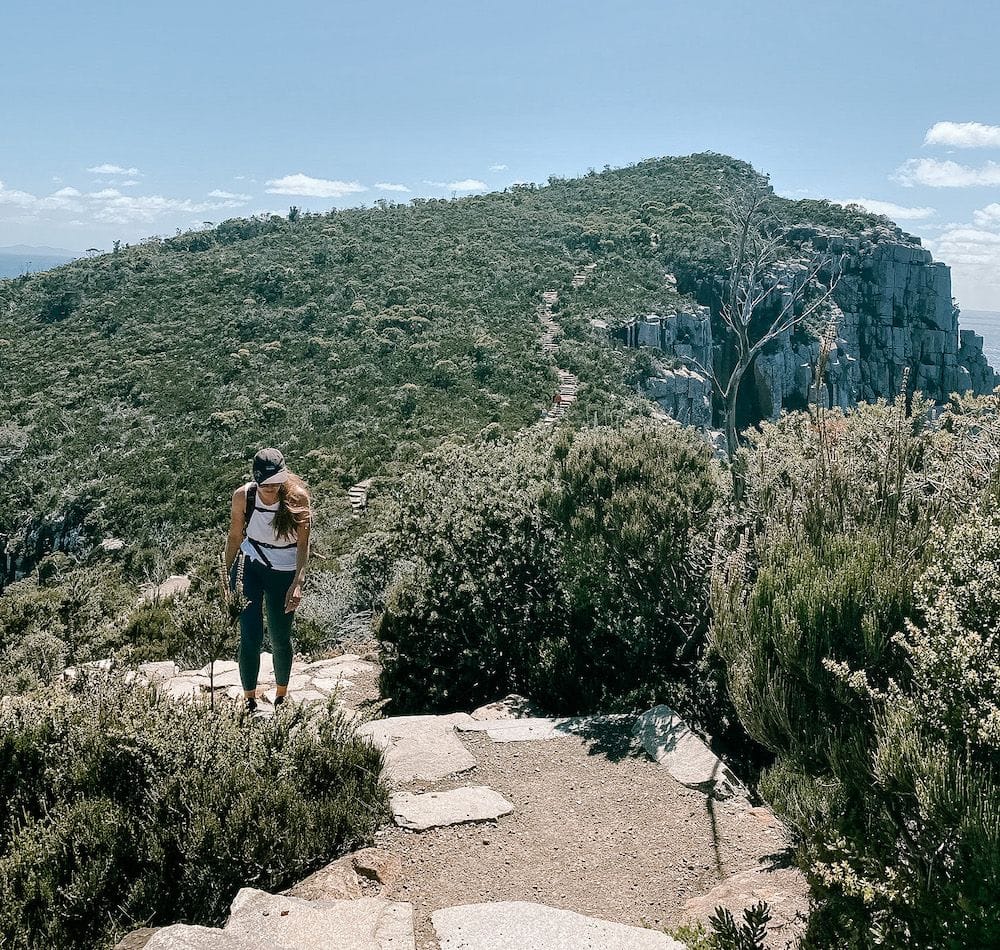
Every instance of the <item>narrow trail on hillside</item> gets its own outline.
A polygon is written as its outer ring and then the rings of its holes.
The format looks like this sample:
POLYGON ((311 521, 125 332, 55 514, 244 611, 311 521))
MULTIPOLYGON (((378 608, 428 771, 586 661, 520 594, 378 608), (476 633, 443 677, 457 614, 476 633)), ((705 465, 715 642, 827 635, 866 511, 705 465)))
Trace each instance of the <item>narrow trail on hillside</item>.
MULTIPOLYGON (((574 374, 556 364, 558 383, 550 405, 541 418, 542 425, 553 426, 565 415, 578 396, 579 380, 574 374)), ((550 289, 543 292, 541 302, 535 310, 543 326, 541 341, 542 351, 554 360, 559 349, 558 339, 563 334, 555 316, 555 308, 559 302, 559 291, 550 289)), ((358 519, 367 513, 368 494, 373 482, 371 477, 357 482, 349 488, 347 494, 353 517, 358 519)), ((597 267, 597 263, 587 263, 574 273, 570 283, 573 289, 581 288, 597 267)))
MULTIPOLYGON (((541 419, 543 425, 552 426, 565 415, 571 405, 576 401, 579 387, 579 379, 565 368, 557 366, 558 385, 550 406, 541 419)), ((558 338, 563 333, 555 318, 555 308, 559 301, 559 291, 550 289, 543 292, 542 301, 537 308, 537 312, 543 326, 541 341, 543 351, 554 358, 559 349, 558 338)), ((573 275, 571 286, 575 289, 581 287, 596 268, 597 263, 588 263, 573 275)))

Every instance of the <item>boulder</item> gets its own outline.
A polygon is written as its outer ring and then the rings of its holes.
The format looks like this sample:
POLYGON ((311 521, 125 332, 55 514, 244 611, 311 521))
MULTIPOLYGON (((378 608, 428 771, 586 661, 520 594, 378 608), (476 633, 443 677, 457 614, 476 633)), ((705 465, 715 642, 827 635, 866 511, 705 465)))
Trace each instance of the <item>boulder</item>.
POLYGON ((383 849, 374 847, 359 850, 350 856, 354 870, 360 875, 388 887, 394 884, 402 872, 402 862, 399 857, 383 849))
POLYGON ((288 896, 310 901, 323 900, 355 900, 363 896, 359 881, 349 857, 339 859, 320 869, 282 893, 288 896))
POLYGON ((669 707, 660 704, 641 715, 635 723, 634 734, 641 742, 648 755, 664 768, 679 782, 688 787, 716 797, 725 798, 746 794, 738 779, 708 747, 669 707))
POLYGON ((478 721, 519 719, 520 718, 536 718, 540 716, 540 712, 530 700, 517 694, 510 694, 502 699, 478 708, 471 713, 472 718, 478 721))

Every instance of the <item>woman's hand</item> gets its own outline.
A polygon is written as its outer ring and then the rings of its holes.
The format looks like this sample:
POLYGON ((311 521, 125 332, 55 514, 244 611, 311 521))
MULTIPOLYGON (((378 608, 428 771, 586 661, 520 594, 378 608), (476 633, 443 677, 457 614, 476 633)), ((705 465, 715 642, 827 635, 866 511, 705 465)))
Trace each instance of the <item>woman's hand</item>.
POLYGON ((285 612, 288 613, 294 612, 300 604, 302 595, 302 588, 301 583, 293 583, 286 594, 285 603, 285 612))
POLYGON ((288 614, 292 613, 302 600, 302 584, 293 584, 288 588, 288 592, 285 596, 285 613, 288 614))

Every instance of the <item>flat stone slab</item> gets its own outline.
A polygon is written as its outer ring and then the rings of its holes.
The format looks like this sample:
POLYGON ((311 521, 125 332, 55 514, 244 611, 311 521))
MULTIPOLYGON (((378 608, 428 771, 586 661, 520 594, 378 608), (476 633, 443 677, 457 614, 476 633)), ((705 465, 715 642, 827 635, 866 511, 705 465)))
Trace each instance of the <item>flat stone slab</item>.
POLYGON ((261 942, 247 946, 286 946, 314 950, 415 950, 412 904, 371 897, 352 900, 311 901, 245 888, 239 891, 233 902, 231 914, 223 933, 261 942))
POLYGON ((385 775, 394 784, 404 784, 415 779, 433 781, 474 768, 477 762, 455 733, 455 728, 474 722, 468 714, 457 713, 444 716, 403 716, 371 721, 359 727, 357 734, 370 737, 375 745, 385 751, 385 775))
POLYGON ((642 743, 648 755, 680 783, 690 788, 723 797, 745 794, 740 782, 725 765, 673 710, 662 704, 649 710, 637 719, 633 733, 642 743))
POLYGON ((356 654, 345 654, 341 656, 326 660, 317 661, 306 666, 303 671, 309 675, 327 677, 350 676, 373 671, 377 668, 373 663, 361 659, 356 654))
POLYGON ((173 661, 156 661, 139 664, 138 671, 154 683, 160 683, 178 674, 179 670, 177 664, 173 661))
MULTIPOLYGON (((217 659, 214 663, 214 671, 216 678, 221 674, 234 672, 238 672, 240 666, 236 661, 217 659)), ((210 675, 210 664, 207 663, 198 671, 200 675, 207 677, 210 675)))
POLYGON ((223 929, 184 925, 176 925, 157 930, 146 945, 147 950, 314 950, 414 950, 413 913, 411 904, 364 897, 352 900, 322 900, 310 901, 243 888, 234 900, 230 919, 223 929))
POLYGON ((240 936, 226 933, 218 929, 199 926, 178 924, 162 928, 156 931, 145 945, 145 950, 253 950, 269 948, 276 950, 298 950, 298 946, 270 941, 249 942, 240 936))
POLYGON ((516 719, 492 719, 476 720, 455 726, 460 731, 484 731, 494 742, 536 741, 572 737, 585 737, 588 733, 615 723, 631 723, 635 718, 628 715, 607 715, 601 716, 558 718, 532 717, 516 719))
POLYGON ((420 831, 434 827, 481 821, 494 820, 513 811, 514 806, 497 792, 485 786, 474 786, 445 791, 420 794, 398 793, 391 796, 391 806, 395 823, 402 827, 420 831))
POLYGON ((684 945, 663 933, 629 925, 619 924, 529 902, 500 902, 456 906, 433 912, 431 920, 443 950, 568 950, 685 950, 684 945))
POLYGON ((165 693, 175 699, 183 700, 201 696, 203 689, 207 689, 208 681, 199 677, 195 678, 175 677, 164 682, 161 688, 165 693))

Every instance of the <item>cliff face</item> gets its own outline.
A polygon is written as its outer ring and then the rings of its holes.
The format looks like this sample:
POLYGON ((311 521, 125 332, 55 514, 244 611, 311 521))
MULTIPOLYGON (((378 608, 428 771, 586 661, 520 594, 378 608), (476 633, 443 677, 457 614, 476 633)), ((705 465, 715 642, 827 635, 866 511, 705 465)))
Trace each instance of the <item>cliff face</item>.
MULTIPOLYGON (((800 227, 794 236, 815 251, 844 254, 844 268, 825 319, 837 326, 818 399, 822 404, 846 408, 881 397, 894 398, 902 384, 904 369, 910 368, 909 388, 941 403, 953 392, 989 393, 1000 381, 983 354, 983 339, 971 330, 959 330, 959 312, 952 302, 950 269, 899 229, 882 228, 853 237, 800 227)), ((662 353, 646 393, 678 420, 705 428, 711 416, 711 382, 703 367, 720 366, 723 350, 713 335, 712 313, 718 313, 718 291, 702 286, 696 293, 705 305, 694 312, 642 316, 614 334, 628 345, 653 347, 662 353)), ((802 328, 783 334, 758 355, 740 396, 748 419, 776 418, 783 409, 802 409, 808 404, 821 342, 802 328)), ((781 277, 784 281, 795 280, 794 270, 781 277)))

